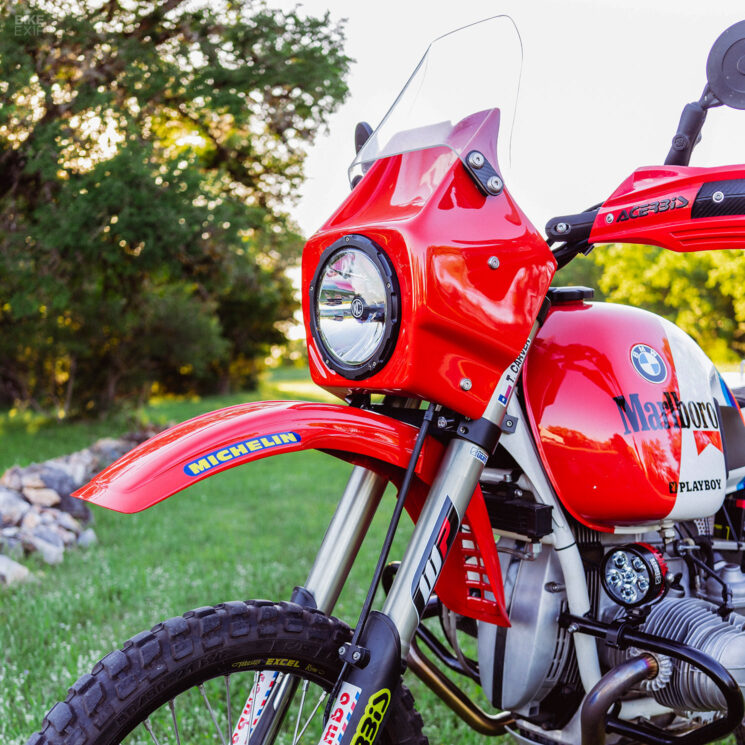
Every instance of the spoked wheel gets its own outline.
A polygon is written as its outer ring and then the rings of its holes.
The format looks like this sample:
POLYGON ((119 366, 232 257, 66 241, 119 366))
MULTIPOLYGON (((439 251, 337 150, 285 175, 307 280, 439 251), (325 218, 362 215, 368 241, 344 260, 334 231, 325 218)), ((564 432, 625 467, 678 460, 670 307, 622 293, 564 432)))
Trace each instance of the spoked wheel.
MULTIPOLYGON (((352 636, 349 628, 340 621, 289 603, 274 604, 264 601, 228 603, 200 609, 166 621, 130 639, 121 649, 108 655, 72 686, 65 701, 55 705, 45 717, 41 730, 29 739, 27 745, 187 745, 191 743, 223 745, 290 745, 319 743, 323 730, 323 720, 329 692, 341 669, 338 648, 352 636), (274 732, 266 734, 267 715, 282 689, 292 694, 283 716, 274 718, 274 732)), ((390 716, 382 736, 386 745, 428 745, 410 693, 401 685, 390 706, 390 716)))

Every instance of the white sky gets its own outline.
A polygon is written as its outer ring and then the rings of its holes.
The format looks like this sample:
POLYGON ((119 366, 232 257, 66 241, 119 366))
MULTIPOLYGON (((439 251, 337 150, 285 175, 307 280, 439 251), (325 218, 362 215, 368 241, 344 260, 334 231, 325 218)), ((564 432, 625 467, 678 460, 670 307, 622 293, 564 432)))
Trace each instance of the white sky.
MULTIPOLYGON (((663 162, 684 103, 698 98, 705 84, 705 62, 712 43, 727 26, 745 18, 745 3, 740 0, 676 0, 672 2, 632 0, 465 0, 453 1, 376 0, 369 2, 333 0, 269 0, 284 9, 297 6, 314 15, 329 11, 333 19, 347 18, 347 54, 355 59, 349 79, 350 97, 331 120, 329 133, 319 137, 308 157, 306 181, 293 214, 307 236, 314 232, 348 193, 346 170, 353 157, 353 132, 356 122, 363 119, 376 126, 413 70, 431 40, 455 28, 506 11, 515 18, 524 45, 524 67, 513 146, 513 162, 522 179, 517 200, 540 229, 550 216, 580 211, 603 199, 637 166, 663 162)), ((705 161, 703 152, 695 154, 693 163, 745 162, 745 112, 711 111, 702 145, 727 145, 719 159, 705 161), (723 118, 738 128, 739 141, 714 135, 723 118)), ((496 70, 473 69, 487 87, 496 70)))
MULTIPOLYGON (((356 122, 366 120, 374 127, 379 123, 432 40, 454 29, 497 14, 508 13, 514 18, 521 35, 525 55, 512 145, 514 181, 506 184, 525 212, 540 230, 551 216, 578 212, 604 200, 636 167, 663 163, 684 104, 699 98, 705 84, 706 57, 716 37, 732 23, 745 19, 744 0, 539 0, 427 0, 376 0, 367 2, 335 0, 270 0, 271 4, 287 9, 297 6, 314 16, 329 11, 333 20, 346 19, 346 53, 355 60, 349 77, 350 97, 331 119, 328 133, 320 135, 310 151, 306 166, 307 179, 291 212, 306 235, 312 235, 348 194, 347 168, 353 158, 353 133, 356 122)), ((694 154, 692 166, 745 162, 745 112, 718 109, 710 111, 702 142, 694 154)), ((484 84, 486 106, 490 104, 488 93, 500 70, 474 65, 471 73, 484 84)), ((299 327, 291 335, 302 335, 299 327)))

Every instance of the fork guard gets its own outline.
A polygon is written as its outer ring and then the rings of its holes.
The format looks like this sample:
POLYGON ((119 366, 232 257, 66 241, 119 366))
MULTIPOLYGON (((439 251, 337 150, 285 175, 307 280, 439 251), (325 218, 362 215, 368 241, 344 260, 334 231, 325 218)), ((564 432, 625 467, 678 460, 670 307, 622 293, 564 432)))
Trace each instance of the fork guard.
MULTIPOLYGON (((417 428, 386 416, 342 405, 304 402, 269 401, 239 405, 215 411, 175 425, 141 444, 104 470, 72 495, 90 503, 123 513, 134 513, 148 508, 208 477, 239 465, 270 456, 311 449, 321 450, 350 463, 363 466, 377 472, 398 486, 410 459, 418 432, 417 428)), ((509 625, 505 611, 499 561, 482 492, 477 487, 466 514, 463 528, 446 562, 435 590, 446 606, 459 613, 501 625, 509 625)), ((406 507, 413 520, 417 519, 444 452, 443 443, 430 437, 424 441, 406 507)))

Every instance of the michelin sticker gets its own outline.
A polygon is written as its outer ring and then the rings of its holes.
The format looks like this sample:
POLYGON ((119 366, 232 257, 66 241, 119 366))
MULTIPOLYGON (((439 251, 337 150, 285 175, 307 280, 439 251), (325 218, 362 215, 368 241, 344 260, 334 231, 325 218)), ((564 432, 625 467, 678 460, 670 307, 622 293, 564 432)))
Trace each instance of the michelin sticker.
POLYGON ((301 441, 301 436, 294 432, 282 432, 240 441, 202 456, 186 464, 183 469, 187 476, 197 476, 223 464, 251 453, 287 444, 297 443, 301 441))

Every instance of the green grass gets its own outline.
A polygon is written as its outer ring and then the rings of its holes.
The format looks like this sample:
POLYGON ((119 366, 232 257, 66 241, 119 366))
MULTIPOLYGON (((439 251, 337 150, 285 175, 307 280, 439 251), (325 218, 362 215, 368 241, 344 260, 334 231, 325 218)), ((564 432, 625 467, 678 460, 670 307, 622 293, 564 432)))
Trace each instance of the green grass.
POLYGON ((251 401, 274 399, 294 399, 339 401, 312 383, 306 370, 283 369, 264 378, 256 391, 201 398, 192 397, 156 399, 147 406, 126 414, 119 414, 104 421, 76 422, 59 421, 28 410, 22 411, 13 410, 0 412, 0 473, 14 464, 24 465, 41 461, 87 447, 98 438, 119 435, 149 425, 164 427, 168 424, 184 420, 212 410, 251 401))
MULTIPOLYGON (((0 592, 0 742, 19 745, 39 726, 44 713, 64 695, 68 686, 129 637, 163 619, 196 607, 234 599, 263 598, 288 599, 294 586, 305 579, 351 467, 325 454, 305 452, 258 461, 214 476, 138 515, 122 515, 93 507, 99 544, 88 551, 70 551, 61 566, 49 567, 34 559, 27 561, 37 577, 32 583, 0 592)), ((0 417, 0 469, 60 455, 90 444, 96 438, 120 433, 133 426, 125 419, 89 424, 52 422, 35 416, 7 413, 0 417)), ((187 401, 163 400, 138 413, 140 420, 162 422, 185 419, 215 408, 263 398, 330 398, 320 389, 312 390, 303 372, 272 376, 256 393, 187 401)), ((393 505, 391 496, 384 500, 335 612, 350 624, 355 624, 393 505)), ((468 737, 469 731, 415 680, 411 683, 433 744, 468 737)), ((410 525, 406 520, 392 556, 400 556, 410 525)))
MULTIPOLYGON (((295 585, 304 581, 350 470, 348 465, 321 453, 305 452, 258 461, 214 476, 138 515, 121 515, 94 507, 95 528, 101 543, 87 551, 71 551, 59 567, 47 567, 39 561, 30 561, 37 580, 24 586, 0 592, 0 743, 19 745, 37 729, 45 712, 64 695, 67 687, 98 660, 133 635, 163 619, 196 607, 234 599, 288 599, 295 585)), ((38 418, 6 415, 0 418, 2 448, 0 468, 60 455, 85 446, 98 437, 125 431, 131 424, 122 419, 112 423, 78 424, 47 422, 38 418)), ((161 400, 138 414, 143 420, 162 422, 187 418, 211 409, 260 398, 310 397, 305 375, 297 373, 268 379, 255 394, 187 401, 161 400)), ((383 502, 335 612, 351 625, 356 621, 394 502, 390 494, 383 502)), ((472 732, 417 681, 407 676, 433 745, 455 742, 475 745, 484 738, 472 732)), ((400 556, 411 525, 405 517, 392 556, 400 556)), ((491 742, 507 744, 512 739, 502 738, 491 742)))

